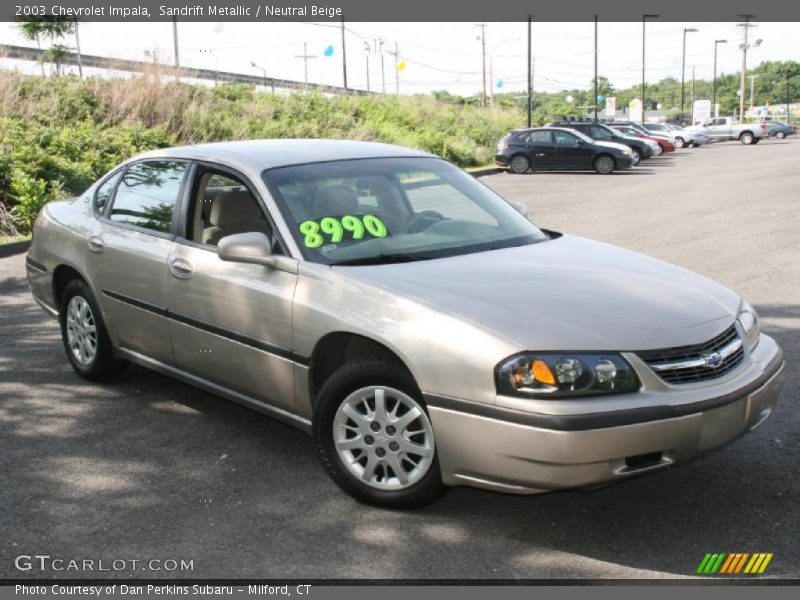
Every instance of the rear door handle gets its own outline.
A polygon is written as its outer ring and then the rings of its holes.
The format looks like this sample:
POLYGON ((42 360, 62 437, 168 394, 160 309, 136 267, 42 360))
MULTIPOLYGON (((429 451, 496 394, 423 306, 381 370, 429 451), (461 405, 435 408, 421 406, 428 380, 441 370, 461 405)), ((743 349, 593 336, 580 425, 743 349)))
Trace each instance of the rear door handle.
POLYGON ((193 274, 193 268, 192 264, 185 260, 180 258, 173 260, 170 264, 170 271, 173 276, 180 279, 189 279, 193 274))
POLYGON ((93 236, 88 239, 88 245, 91 252, 96 253, 101 253, 104 248, 104 243, 101 237, 97 236, 93 236))

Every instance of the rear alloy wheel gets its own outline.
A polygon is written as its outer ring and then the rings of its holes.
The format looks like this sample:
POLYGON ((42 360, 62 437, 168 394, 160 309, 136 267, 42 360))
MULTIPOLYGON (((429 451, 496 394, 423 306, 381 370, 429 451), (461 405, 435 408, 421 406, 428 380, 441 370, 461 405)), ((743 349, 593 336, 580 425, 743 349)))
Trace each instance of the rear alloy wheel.
POLYGON ((755 138, 754 137, 752 133, 748 132, 743 132, 740 137, 740 141, 742 144, 747 145, 753 144, 755 138))
POLYGON ((776 139, 784 139, 786 136, 786 134, 782 131, 780 131, 775 134, 776 139))
POLYGON ((387 508, 415 508, 433 501, 443 490, 432 425, 417 386, 405 369, 394 363, 373 359, 362 359, 350 362, 339 368, 323 385, 318 395, 314 413, 313 426, 315 444, 326 471, 340 488, 360 501, 387 508))
POLYGON ((594 162, 594 168, 597 173, 605 175, 612 173, 616 167, 614 159, 608 155, 601 155, 596 158, 594 162))
POLYGON ((685 140, 681 137, 676 137, 675 140, 675 146, 678 148, 683 148, 685 145, 685 140))
POLYGON ((99 309, 87 284, 83 280, 75 279, 67 284, 61 300, 59 315, 63 342, 68 359, 74 370, 87 380, 98 381, 110 379, 122 372, 128 363, 115 358, 112 344, 108 335, 99 309))
POLYGON ((512 158, 510 162, 509 167, 512 172, 516 174, 523 174, 527 172, 530 168, 530 163, 527 157, 521 154, 517 154, 512 158))

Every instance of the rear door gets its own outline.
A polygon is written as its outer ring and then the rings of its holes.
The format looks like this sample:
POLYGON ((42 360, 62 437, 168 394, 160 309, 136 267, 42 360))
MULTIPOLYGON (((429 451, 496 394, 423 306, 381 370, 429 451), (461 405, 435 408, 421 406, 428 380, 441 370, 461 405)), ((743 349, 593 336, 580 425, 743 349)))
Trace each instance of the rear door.
POLYGON ((540 130, 530 131, 528 145, 529 150, 528 155, 534 170, 538 169, 542 170, 557 169, 560 163, 557 158, 556 146, 553 140, 551 131, 540 130))
POLYGON ((117 183, 114 191, 104 203, 99 214, 96 227, 88 239, 85 268, 101 306, 111 339, 117 345, 164 362, 172 363, 172 353, 166 311, 166 284, 167 261, 174 236, 175 206, 184 186, 189 162, 172 159, 141 160, 128 166, 117 183))

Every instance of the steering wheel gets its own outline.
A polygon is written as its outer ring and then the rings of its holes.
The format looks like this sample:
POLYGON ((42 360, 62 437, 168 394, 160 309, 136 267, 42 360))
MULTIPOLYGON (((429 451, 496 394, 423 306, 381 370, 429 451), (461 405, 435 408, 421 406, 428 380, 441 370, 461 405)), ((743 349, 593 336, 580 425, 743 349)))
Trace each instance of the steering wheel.
POLYGON ((447 219, 440 213, 433 210, 424 210, 414 216, 408 227, 407 232, 410 233, 418 233, 423 231, 432 225, 447 219))

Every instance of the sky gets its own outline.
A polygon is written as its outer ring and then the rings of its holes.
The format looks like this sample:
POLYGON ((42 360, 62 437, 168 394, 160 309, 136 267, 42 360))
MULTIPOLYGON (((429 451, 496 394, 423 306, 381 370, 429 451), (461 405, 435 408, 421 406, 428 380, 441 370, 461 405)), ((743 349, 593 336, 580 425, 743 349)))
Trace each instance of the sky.
MULTIPOLYGON (((386 92, 395 91, 395 58, 386 52, 393 52, 396 42, 405 68, 399 73, 400 93, 425 93, 443 89, 455 94, 470 95, 481 92, 481 29, 472 23, 361 23, 347 23, 346 44, 349 87, 366 89, 368 60, 371 91, 381 91, 381 57, 375 41, 383 38, 386 92)), ((303 43, 314 58, 308 60, 308 80, 314 83, 342 85, 341 34, 338 24, 285 22, 256 23, 178 22, 181 65, 259 75, 263 68, 269 76, 303 81, 303 43), (325 55, 329 45, 333 47, 332 56, 325 55)), ((680 79, 683 28, 697 28, 699 32, 686 34, 686 79, 690 81, 693 66, 698 79, 712 78, 714 39, 728 39, 728 43, 719 45, 718 74, 740 71, 742 30, 733 23, 684 23, 650 21, 647 25, 646 60, 648 82, 671 76, 680 79)), ((573 88, 587 88, 593 76, 594 23, 533 23, 534 90, 551 92, 573 88)), ((151 60, 154 53, 160 62, 173 64, 172 23, 86 23, 80 24, 81 49, 83 53, 138 60, 151 60)), ((486 28, 487 86, 497 92, 524 93, 526 74, 527 23, 489 23, 486 28)), ((642 22, 600 23, 598 31, 598 51, 599 75, 607 76, 616 87, 624 88, 641 82, 642 22)), ((760 23, 750 30, 750 42, 763 38, 761 45, 748 51, 748 68, 769 60, 800 60, 800 23, 769 23, 760 23)), ((0 43, 31 45, 19 35, 13 23, 0 23, 0 43)), ((35 66, 2 59, 0 65, 35 72, 35 66)))

